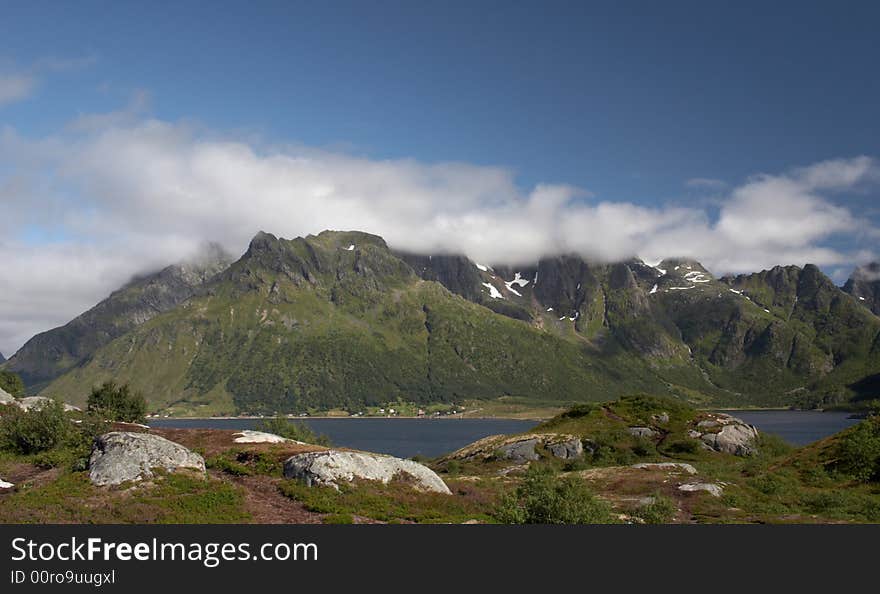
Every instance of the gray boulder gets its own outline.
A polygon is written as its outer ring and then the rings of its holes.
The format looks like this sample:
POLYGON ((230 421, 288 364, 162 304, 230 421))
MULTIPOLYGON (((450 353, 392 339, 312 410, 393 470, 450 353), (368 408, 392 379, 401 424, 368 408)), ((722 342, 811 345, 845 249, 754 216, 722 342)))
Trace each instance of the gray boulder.
POLYGON ((520 463, 539 460, 540 456, 535 449, 539 442, 538 438, 530 438, 503 445, 498 448, 497 453, 500 458, 520 463))
POLYGON ((579 438, 575 438, 562 442, 546 444, 547 450, 556 458, 568 460, 581 458, 584 454, 584 448, 582 442, 579 438))
POLYGON ((655 430, 649 427, 629 427, 628 430, 630 434, 636 437, 645 438, 651 438, 659 436, 659 433, 655 430))
POLYGON ((758 431, 753 426, 740 422, 733 422, 726 425, 717 433, 706 433, 701 436, 702 441, 714 450, 740 456, 748 456, 756 453, 754 442, 758 435, 758 431))
POLYGON ((414 488, 424 491, 451 494, 450 490, 438 475, 428 468, 414 461, 371 453, 329 450, 294 455, 286 460, 283 473, 286 478, 302 480, 309 486, 316 485, 337 487, 340 481, 350 482, 356 479, 382 482, 386 484, 396 477, 401 477, 410 481, 414 488))
POLYGON ((202 457, 181 445, 158 436, 146 433, 112 432, 97 437, 91 456, 89 476, 92 483, 99 486, 117 485, 127 481, 136 481, 154 476, 153 469, 162 469, 169 472, 186 469, 205 474, 205 463, 202 457))

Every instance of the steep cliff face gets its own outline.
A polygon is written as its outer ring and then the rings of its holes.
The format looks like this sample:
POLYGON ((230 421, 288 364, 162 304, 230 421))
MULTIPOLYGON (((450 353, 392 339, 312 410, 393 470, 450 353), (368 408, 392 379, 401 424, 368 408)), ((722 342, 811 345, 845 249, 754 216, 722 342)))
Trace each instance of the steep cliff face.
POLYGON ((32 392, 85 361, 101 347, 159 314, 172 309, 190 297, 211 278, 229 265, 231 258, 220 247, 212 245, 202 254, 192 261, 167 267, 155 273, 135 278, 91 309, 61 327, 36 335, 5 363, 5 369, 18 373, 32 392))
POLYGON ((859 302, 870 310, 876 315, 880 315, 880 263, 874 262, 857 268, 848 280, 843 289, 846 292, 854 296, 859 302))

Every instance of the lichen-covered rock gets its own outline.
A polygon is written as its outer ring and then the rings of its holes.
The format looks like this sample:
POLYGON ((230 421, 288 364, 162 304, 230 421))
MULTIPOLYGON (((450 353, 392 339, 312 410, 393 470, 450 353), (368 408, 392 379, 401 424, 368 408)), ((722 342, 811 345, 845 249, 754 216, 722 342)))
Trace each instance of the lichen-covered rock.
POLYGON ((560 442, 546 444, 546 448, 554 457, 565 460, 582 458, 584 454, 584 448, 581 439, 576 438, 560 442))
POLYGON ((329 486, 337 488, 340 481, 349 482, 356 479, 382 482, 386 484, 396 477, 405 478, 418 490, 441 493, 451 494, 450 490, 438 475, 423 465, 413 461, 383 455, 361 452, 328 450, 298 454, 287 459, 284 465, 284 474, 286 478, 302 480, 309 486, 316 485, 329 486))
POLYGON ((92 483, 99 486, 108 486, 117 485, 127 481, 135 481, 154 476, 153 469, 161 469, 171 472, 184 469, 205 473, 205 463, 202 457, 181 445, 158 436, 145 433, 121 432, 112 432, 97 437, 90 459, 89 468, 89 477, 92 483))
POLYGON ((639 463, 632 466, 631 468, 647 470, 660 470, 679 471, 683 471, 689 474, 697 474, 697 470, 692 465, 685 463, 673 463, 639 463))
POLYGON ((643 438, 653 438, 659 436, 659 433, 655 430, 649 427, 629 427, 628 432, 632 435, 636 437, 643 438))
POLYGON ((754 441, 758 435, 758 431, 752 426, 740 421, 724 425, 722 429, 717 433, 706 433, 701 436, 701 440, 713 449, 717 451, 742 456, 746 456, 753 455, 756 451, 754 445, 754 441))
POLYGON ((704 491, 715 497, 720 497, 724 488, 720 485, 712 483, 687 483, 679 486, 678 489, 685 492, 691 492, 704 491))

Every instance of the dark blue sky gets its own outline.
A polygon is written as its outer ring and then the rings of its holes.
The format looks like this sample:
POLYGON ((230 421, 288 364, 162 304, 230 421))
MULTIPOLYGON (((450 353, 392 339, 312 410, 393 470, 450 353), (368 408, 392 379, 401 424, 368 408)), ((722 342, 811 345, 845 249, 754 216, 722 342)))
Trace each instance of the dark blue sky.
POLYGON ((1 57, 23 68, 47 59, 95 58, 93 67, 54 74, 32 100, 7 107, 0 118, 23 132, 50 132, 77 114, 119 107, 134 88, 150 90, 153 114, 164 119, 192 118, 214 129, 248 129, 276 141, 335 146, 373 157, 411 157, 426 161, 452 160, 513 167, 521 183, 560 182, 586 187, 601 197, 645 203, 689 199, 683 181, 699 176, 736 183, 757 172, 776 172, 830 158, 880 154, 876 105, 880 104, 880 78, 877 74, 880 3, 740 2, 451 2, 255 3, 233 2, 104 2, 48 3, 33 1, 16 8, 6 7, 0 23, 1 57))

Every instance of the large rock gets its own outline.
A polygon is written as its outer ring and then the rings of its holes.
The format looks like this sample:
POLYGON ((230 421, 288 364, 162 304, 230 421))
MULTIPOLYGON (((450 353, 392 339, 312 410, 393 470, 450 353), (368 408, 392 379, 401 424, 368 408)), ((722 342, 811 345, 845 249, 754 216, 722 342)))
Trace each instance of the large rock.
POLYGON ((112 432, 97 437, 90 459, 90 481, 97 486, 117 485, 127 481, 135 481, 154 476, 153 469, 161 469, 171 472, 184 469, 205 473, 205 463, 202 457, 181 445, 158 436, 146 433, 112 432))
POLYGON ((497 454, 499 458, 516 462, 521 463, 528 461, 535 461, 541 458, 535 449, 539 442, 538 438, 530 438, 503 445, 497 449, 497 454))
POLYGON ((555 457, 561 459, 577 459, 583 457, 584 449, 581 439, 577 438, 573 438, 562 442, 546 444, 546 449, 555 457))
POLYGON ((396 477, 411 481, 414 487, 424 491, 451 494, 449 489, 436 473, 417 462, 383 455, 360 452, 327 450, 293 455, 284 463, 284 477, 302 480, 309 486, 316 485, 337 487, 340 481, 350 482, 356 479, 382 482, 386 484, 396 477))
POLYGON ((0 404, 7 405, 16 405, 17 403, 16 399, 11 395, 0 387, 0 404))
POLYGON ((628 432, 635 437, 650 439, 659 436, 659 432, 649 427, 629 427, 628 432))
POLYGON ((723 452, 740 456, 746 456, 753 455, 756 451, 754 444, 754 440, 758 437, 758 432, 754 427, 736 419, 728 424, 727 424, 717 433, 706 433, 701 436, 702 441, 716 451, 723 452))

